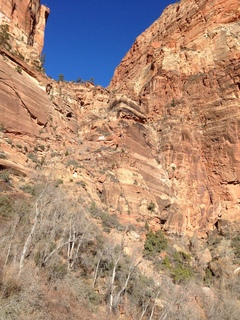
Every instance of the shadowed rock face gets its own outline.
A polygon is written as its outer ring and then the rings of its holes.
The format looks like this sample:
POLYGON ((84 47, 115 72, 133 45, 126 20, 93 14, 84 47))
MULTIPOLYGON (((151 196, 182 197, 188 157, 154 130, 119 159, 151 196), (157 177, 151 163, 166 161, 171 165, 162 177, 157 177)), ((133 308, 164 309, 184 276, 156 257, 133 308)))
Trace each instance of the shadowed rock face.
MULTIPOLYGON (((239 133, 240 129, 239 94, 240 89, 239 36, 239 2, 231 0, 218 1, 202 0, 197 1, 183 0, 166 9, 161 17, 141 35, 137 39, 117 69, 108 89, 96 87, 89 83, 81 84, 62 82, 58 83, 38 73, 25 63, 8 53, 4 59, 0 58, 0 101, 1 121, 7 132, 34 137, 28 141, 29 144, 46 140, 51 141, 51 149, 64 154, 67 146, 73 150, 71 155, 81 162, 82 168, 73 173, 86 179, 88 196, 96 202, 105 204, 111 213, 117 213, 123 222, 142 225, 147 221, 157 228, 161 227, 170 232, 192 235, 195 231, 201 236, 217 227, 219 219, 230 221, 238 221, 240 217, 240 148, 239 133), (20 64, 23 71, 19 74, 15 67, 20 64)), ((21 8, 14 13, 11 18, 10 1, 3 1, 1 9, 9 19, 18 17, 22 30, 27 34, 26 41, 33 38, 33 48, 41 48, 41 41, 37 39, 44 27, 47 9, 41 8, 38 1, 31 1, 31 12, 35 12, 37 18, 25 25, 21 19, 23 10, 28 16, 29 12, 27 2, 16 2, 21 8)), ((46 153, 48 164, 46 172, 59 172, 69 178, 61 167, 65 158, 59 158, 59 165, 46 153)))

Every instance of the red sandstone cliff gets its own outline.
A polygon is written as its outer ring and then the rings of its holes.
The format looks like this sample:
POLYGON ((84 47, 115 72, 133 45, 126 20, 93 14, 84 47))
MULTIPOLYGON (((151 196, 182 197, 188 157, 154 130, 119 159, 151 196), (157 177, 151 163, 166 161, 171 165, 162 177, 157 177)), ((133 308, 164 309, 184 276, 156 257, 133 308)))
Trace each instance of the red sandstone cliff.
POLYGON ((239 240, 240 196, 240 127, 239 0, 184 0, 168 7, 160 18, 139 37, 116 70, 108 89, 88 83, 57 82, 43 74, 36 63, 42 48, 44 27, 49 10, 36 1, 1 1, 0 20, 9 25, 11 47, 3 44, 0 30, 0 236, 1 244, 0 267, 0 313, 3 319, 34 319, 117 319, 175 319, 179 318, 196 319, 239 319, 239 273, 240 269, 239 240), (105 312, 106 302, 112 308, 111 295, 116 301, 115 313, 105 312), (159 229, 167 231, 163 233, 151 233, 159 229), (148 261, 145 253, 154 253, 148 261))
MULTIPOLYGON (((240 53, 239 33, 240 5, 239 0, 217 1, 198 0, 200 1, 184 0, 168 7, 157 21, 139 36, 116 70, 109 88, 131 97, 138 103, 138 108, 148 119, 147 123, 153 128, 156 135, 154 148, 155 156, 166 171, 173 191, 171 198, 175 205, 173 209, 169 208, 159 213, 167 220, 165 226, 167 230, 190 232, 196 230, 211 230, 218 219, 229 219, 238 220, 240 216, 239 202, 240 198, 239 154, 240 146, 239 135, 240 129, 239 125, 240 115, 239 108, 240 100, 239 96, 240 84, 239 73, 240 65, 239 61, 240 53)), ((161 208, 160 192, 155 196, 161 208)))
POLYGON ((44 32, 47 19, 49 13, 49 9, 43 5, 40 4, 40 0, 2 0, 0 4, 0 24, 5 24, 9 25, 9 29, 11 34, 11 41, 12 51, 22 56, 25 60, 33 62, 34 60, 38 60, 43 48, 44 40, 44 32))
MULTIPOLYGON (((7 52, 0 60, 1 84, 0 99, 1 121, 7 133, 19 140, 18 135, 31 146, 44 143, 50 145, 48 151, 43 152, 47 166, 41 165, 46 173, 57 174, 68 182, 73 172, 81 180, 86 181, 85 190, 89 198, 106 206, 110 212, 118 214, 124 222, 142 225, 147 221, 157 228, 163 228, 169 232, 192 235, 196 232, 202 236, 220 226, 225 221, 238 221, 240 216, 240 184, 239 99, 240 80, 239 75, 239 1, 182 0, 166 9, 161 17, 138 38, 117 69, 108 90, 90 84, 58 83, 42 75, 15 56, 7 52), (66 170, 67 159, 63 156, 70 153, 81 164, 81 168, 66 170), (59 151, 57 160, 51 156, 55 150, 59 151), (23 72, 18 73, 15 68, 20 65, 23 72)), ((12 25, 18 21, 19 28, 15 33, 16 43, 27 55, 39 55, 42 47, 44 26, 48 11, 45 7, 40 7, 38 1, 27 3, 22 6, 16 1, 14 7, 10 1, 3 1, 1 7, 5 19, 12 25), (23 33, 23 43, 17 38, 23 33)), ((28 160, 23 152, 20 164, 28 160)))

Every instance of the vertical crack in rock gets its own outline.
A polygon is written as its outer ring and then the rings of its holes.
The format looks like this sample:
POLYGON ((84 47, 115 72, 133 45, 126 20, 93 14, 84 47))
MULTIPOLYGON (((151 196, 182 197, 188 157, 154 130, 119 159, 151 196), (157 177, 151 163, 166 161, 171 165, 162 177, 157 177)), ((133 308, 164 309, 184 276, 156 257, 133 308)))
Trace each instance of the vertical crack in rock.
POLYGON ((30 15, 30 32, 28 37, 28 41, 27 44, 31 46, 33 46, 34 42, 34 38, 36 31, 36 27, 38 23, 39 19, 40 2, 33 0, 31 0, 28 7, 30 15))

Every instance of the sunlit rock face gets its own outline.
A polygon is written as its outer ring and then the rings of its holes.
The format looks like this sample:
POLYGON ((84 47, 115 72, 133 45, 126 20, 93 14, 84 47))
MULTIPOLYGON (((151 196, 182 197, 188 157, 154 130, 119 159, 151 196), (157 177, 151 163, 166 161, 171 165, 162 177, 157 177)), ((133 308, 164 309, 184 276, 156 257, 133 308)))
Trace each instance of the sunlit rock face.
MULTIPOLYGON (((2 23, 10 24, 12 50, 0 58, 0 123, 6 133, 24 141, 29 151, 37 145, 47 145, 43 152, 46 166, 42 165, 41 170, 47 174, 61 176, 66 183, 77 178, 84 186, 84 193, 89 202, 93 201, 113 214, 117 214, 122 223, 143 227, 147 224, 154 229, 162 228, 170 233, 204 236, 216 228, 226 230, 230 224, 238 223, 240 216, 240 128, 239 95, 240 88, 239 1, 184 0, 168 7, 157 21, 138 37, 130 50, 117 68, 109 87, 105 89, 89 82, 83 83, 57 82, 38 72, 34 65, 34 60, 39 58, 43 43, 45 24, 49 10, 37 1, 2 1, 0 7, 2 23), (75 169, 73 159, 82 165, 75 169), (24 57, 19 57, 18 52, 24 57)), ((32 167, 25 154, 17 150, 18 158, 14 155, 14 161, 23 164, 25 160, 32 167)), ((13 149, 8 148, 9 155, 13 149)))
POLYGON ((44 42, 44 32, 47 19, 49 13, 49 9, 45 6, 40 4, 40 0, 2 0, 0 6, 0 24, 5 24, 9 25, 9 30, 11 34, 11 51, 23 57, 26 61, 31 62, 38 59, 42 51, 44 42))
POLYGON ((160 213, 166 221, 163 227, 169 231, 192 234, 196 229, 201 233, 212 230, 216 226, 218 219, 239 220, 240 181, 239 177, 240 171, 240 147, 239 138, 240 124, 239 101, 240 80, 239 76, 240 62, 240 45, 239 41, 240 31, 239 21, 240 15, 239 1, 232 0, 200 1, 183 0, 166 8, 161 17, 139 36, 116 70, 110 85, 110 90, 123 93, 135 101, 156 135, 154 147, 155 157, 166 172, 172 188, 171 201, 174 205, 170 205, 162 211, 160 192, 156 198, 160 209, 160 213))

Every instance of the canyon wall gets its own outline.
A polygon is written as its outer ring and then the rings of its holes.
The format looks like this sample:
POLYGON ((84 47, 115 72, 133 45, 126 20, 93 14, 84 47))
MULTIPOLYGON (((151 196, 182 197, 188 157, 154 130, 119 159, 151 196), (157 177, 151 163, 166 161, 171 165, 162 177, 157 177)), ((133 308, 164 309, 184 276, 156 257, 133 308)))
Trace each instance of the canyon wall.
MULTIPOLYGON (((188 0, 183 0, 166 8, 161 17, 139 36, 116 70, 109 89, 121 92, 135 100, 139 108, 147 119, 147 123, 153 128, 157 135, 155 143, 155 155, 158 161, 167 172, 173 188, 174 209, 169 208, 160 213, 166 221, 164 227, 168 230, 190 232, 196 230, 209 230, 221 220, 228 219, 239 220, 240 185, 239 172, 240 165, 239 160, 240 145, 239 137, 240 123, 239 100, 240 82, 239 74, 240 62, 240 29, 239 25, 240 13, 240 1, 230 0, 226 1, 188 0)), ((161 207, 161 200, 157 202, 161 207)))
MULTIPOLYGON (((239 0, 183 0, 166 8, 161 17, 139 36, 116 70, 109 87, 105 89, 88 83, 80 84, 55 81, 40 73, 27 62, 4 50, 0 62, 1 80, 0 84, 1 118, 0 123, 4 126, 5 132, 26 139, 31 145, 49 142, 50 148, 44 155, 47 165, 41 167, 47 172, 61 174, 62 179, 70 180, 64 166, 69 154, 82 165, 78 168, 72 168, 74 175, 85 181, 84 190, 90 199, 103 206, 112 214, 117 214, 123 223, 143 226, 147 223, 155 229, 163 229, 170 233, 205 236, 216 229, 220 232, 231 226, 236 227, 240 217, 240 97, 240 59, 239 27, 240 11, 239 0), (58 159, 51 156, 56 149, 59 153, 58 159)), ((49 11, 37 1, 33 2, 3 1, 0 10, 3 18, 12 26, 18 24, 13 34, 23 33, 23 43, 19 44, 19 48, 27 48, 36 55, 41 52, 45 22, 49 11)), ((23 154, 23 162, 28 160, 23 154)))
POLYGON ((45 6, 40 4, 40 0, 2 0, 0 6, 0 24, 8 24, 11 37, 11 49, 14 53, 19 55, 23 57, 26 61, 31 62, 38 60, 43 48, 44 40, 44 32, 46 23, 50 10, 45 6))

